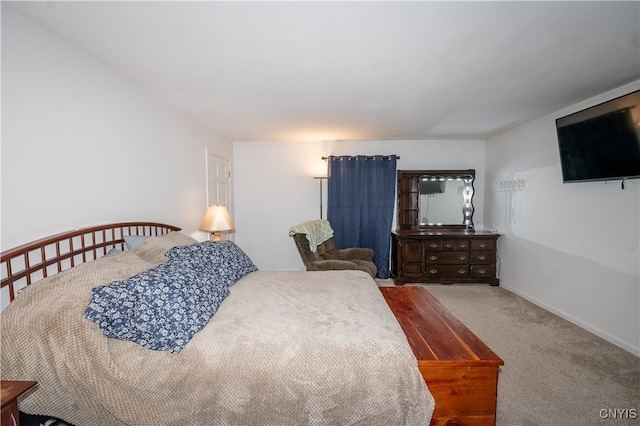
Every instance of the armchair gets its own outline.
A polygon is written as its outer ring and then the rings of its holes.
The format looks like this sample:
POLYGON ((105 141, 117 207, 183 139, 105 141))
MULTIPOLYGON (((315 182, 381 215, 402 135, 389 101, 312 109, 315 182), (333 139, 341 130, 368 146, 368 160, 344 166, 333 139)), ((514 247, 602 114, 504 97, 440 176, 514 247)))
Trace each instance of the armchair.
POLYGON ((334 270, 362 270, 375 277, 377 269, 372 260, 374 253, 373 249, 356 247, 341 249, 336 249, 332 230, 328 221, 321 219, 303 223, 290 228, 289 233, 293 238, 299 253, 307 271, 334 270), (314 244, 318 245, 312 250, 314 244))

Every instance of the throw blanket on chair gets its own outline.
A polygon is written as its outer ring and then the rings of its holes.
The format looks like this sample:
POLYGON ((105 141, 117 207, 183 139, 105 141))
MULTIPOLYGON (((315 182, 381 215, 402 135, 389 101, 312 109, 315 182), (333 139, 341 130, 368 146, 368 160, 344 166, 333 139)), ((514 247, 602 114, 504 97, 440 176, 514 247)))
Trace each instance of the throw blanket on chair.
POLYGON ((305 234, 309 242, 310 249, 312 252, 316 252, 317 246, 332 237, 334 232, 330 225, 329 221, 324 219, 318 219, 309 221, 290 227, 289 232, 289 236, 292 236, 296 234, 305 234))

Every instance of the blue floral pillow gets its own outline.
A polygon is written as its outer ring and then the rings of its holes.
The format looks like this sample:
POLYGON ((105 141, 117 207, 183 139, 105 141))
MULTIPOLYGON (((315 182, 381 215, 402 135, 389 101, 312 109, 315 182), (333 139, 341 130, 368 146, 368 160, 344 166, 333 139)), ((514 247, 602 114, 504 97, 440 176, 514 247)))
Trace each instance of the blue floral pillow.
POLYGON ((85 318, 97 323, 105 336, 136 342, 146 348, 157 350, 166 350, 173 353, 179 353, 194 335, 205 326, 229 293, 228 285, 214 275, 199 267, 180 262, 167 262, 123 281, 118 281, 92 289, 91 301, 85 312, 85 318))
POLYGON ((233 285, 236 281, 248 274, 258 270, 258 269, 248 256, 234 243, 230 241, 215 242, 209 241, 185 246, 175 247, 166 252, 165 255, 169 262, 185 262, 192 263, 199 262, 202 268, 211 272, 229 286, 233 285))

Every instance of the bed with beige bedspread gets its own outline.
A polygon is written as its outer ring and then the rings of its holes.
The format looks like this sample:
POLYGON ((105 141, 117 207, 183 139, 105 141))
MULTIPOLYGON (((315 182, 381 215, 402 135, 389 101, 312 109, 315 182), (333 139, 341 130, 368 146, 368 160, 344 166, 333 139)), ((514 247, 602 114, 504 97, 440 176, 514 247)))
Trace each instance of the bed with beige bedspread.
POLYGON ((253 271, 230 286, 228 295, 208 323, 177 353, 148 349, 136 343, 104 336, 97 324, 84 317, 93 288, 128 278, 161 264, 168 248, 190 242, 180 233, 151 237, 130 251, 84 263, 28 286, 0 316, 2 380, 37 380, 39 385, 20 400, 20 408, 27 413, 56 416, 78 426, 103 425, 267 425, 428 425, 435 405, 405 336, 373 280, 361 271, 293 272, 253 271))

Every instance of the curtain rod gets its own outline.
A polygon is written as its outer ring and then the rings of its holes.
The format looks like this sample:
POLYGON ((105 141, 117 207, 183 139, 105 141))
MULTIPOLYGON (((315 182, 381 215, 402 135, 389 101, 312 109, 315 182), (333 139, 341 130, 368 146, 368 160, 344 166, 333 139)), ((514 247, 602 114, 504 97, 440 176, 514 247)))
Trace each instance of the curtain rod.
MULTIPOLYGON (((396 155, 389 155, 385 156, 382 156, 383 158, 386 157, 386 159, 390 159, 391 157, 395 157, 396 159, 400 159, 400 157, 396 155)), ((375 159, 375 156, 365 156, 366 159, 375 159)), ((330 158, 324 156, 320 158, 323 160, 327 160, 330 158)), ((356 156, 340 156, 343 157, 348 157, 352 158, 353 157, 358 157, 356 156)))

